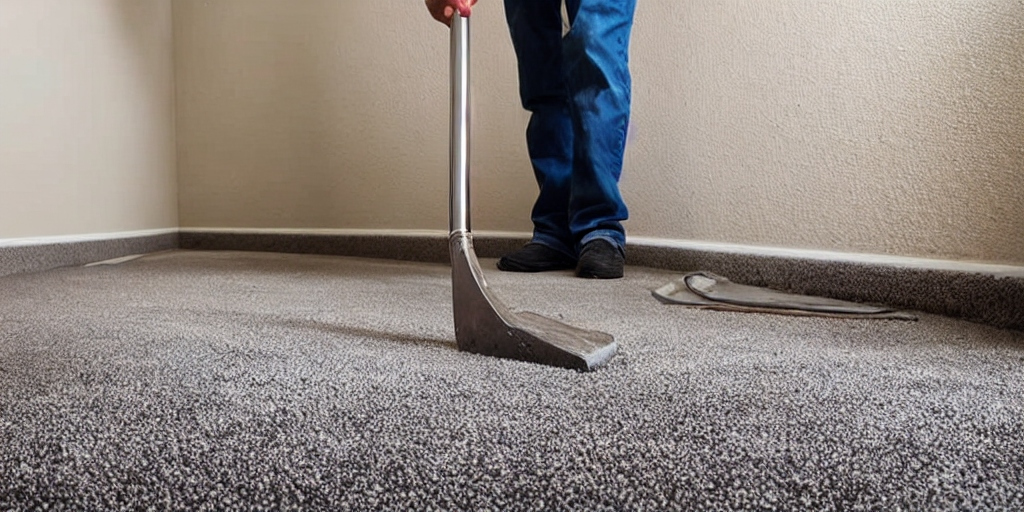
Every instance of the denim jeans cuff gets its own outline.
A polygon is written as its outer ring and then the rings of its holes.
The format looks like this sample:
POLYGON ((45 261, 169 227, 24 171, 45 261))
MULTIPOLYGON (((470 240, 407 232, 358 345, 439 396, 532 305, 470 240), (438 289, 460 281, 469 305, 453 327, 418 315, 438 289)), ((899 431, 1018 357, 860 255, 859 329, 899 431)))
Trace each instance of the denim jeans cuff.
POLYGON ((580 242, 580 247, 596 239, 603 239, 619 249, 625 255, 625 234, 615 230, 594 230, 584 236, 580 242))

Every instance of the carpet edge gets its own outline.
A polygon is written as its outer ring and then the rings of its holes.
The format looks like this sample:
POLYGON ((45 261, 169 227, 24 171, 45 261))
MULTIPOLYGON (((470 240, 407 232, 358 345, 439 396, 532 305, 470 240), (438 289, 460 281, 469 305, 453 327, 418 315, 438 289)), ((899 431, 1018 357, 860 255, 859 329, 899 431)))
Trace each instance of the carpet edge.
MULTIPOLYGON (((700 244, 658 243, 650 238, 627 246, 627 265, 682 272, 701 270, 717 273, 738 283, 767 287, 795 293, 877 304, 964 319, 1001 328, 1024 330, 1024 274, 999 275, 988 272, 916 265, 908 258, 894 262, 847 259, 839 261, 803 256, 800 252, 768 253, 717 250, 700 244)), ((264 230, 186 228, 165 230, 63 239, 33 239, 29 243, 0 245, 0 276, 48 270, 137 254, 175 249, 198 250, 229 250, 331 255, 439 263, 449 262, 447 234, 441 231, 367 230, 264 230)), ((529 233, 499 232, 475 232, 474 245, 479 258, 493 258, 515 249, 529 240, 529 233)))

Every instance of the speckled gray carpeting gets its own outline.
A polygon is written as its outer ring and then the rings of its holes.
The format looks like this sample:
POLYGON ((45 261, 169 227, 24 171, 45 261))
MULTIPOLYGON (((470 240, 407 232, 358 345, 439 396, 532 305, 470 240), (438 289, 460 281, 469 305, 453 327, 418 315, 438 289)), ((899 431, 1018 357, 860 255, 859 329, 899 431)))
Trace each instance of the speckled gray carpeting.
POLYGON ((491 287, 506 303, 616 335, 622 350, 607 368, 588 374, 456 352, 451 317, 449 270, 446 266, 317 256, 176 251, 109 266, 72 268, 0 278, 0 509, 201 509, 626 510, 646 509, 1017 510, 1024 508, 1024 334, 924 314, 919 322, 801 318, 692 310, 657 303, 649 291, 674 277, 669 272, 630 268, 622 281, 587 281, 563 273, 520 275, 487 270, 491 287))

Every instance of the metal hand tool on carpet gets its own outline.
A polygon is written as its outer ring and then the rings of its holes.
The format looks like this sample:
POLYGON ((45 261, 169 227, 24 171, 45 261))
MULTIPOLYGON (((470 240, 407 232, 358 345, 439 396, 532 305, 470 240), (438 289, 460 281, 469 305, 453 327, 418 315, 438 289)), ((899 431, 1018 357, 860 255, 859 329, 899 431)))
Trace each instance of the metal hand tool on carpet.
POLYGON ((469 158, 470 154, 469 91, 469 19, 456 13, 451 23, 451 137, 450 160, 451 179, 450 200, 450 231, 449 246, 452 265, 454 322, 458 349, 470 352, 580 370, 591 370, 607 362, 617 352, 617 344, 612 336, 606 333, 580 329, 537 314, 526 312, 514 313, 492 295, 486 283, 473 247, 473 238, 470 225, 469 158))
POLYGON ((688 272, 681 277, 653 291, 653 296, 662 303, 728 311, 782 314, 800 316, 820 316, 838 318, 872 318, 876 319, 917 320, 915 315, 884 306, 865 304, 822 297, 793 294, 767 288, 738 284, 722 276, 706 271, 688 272))

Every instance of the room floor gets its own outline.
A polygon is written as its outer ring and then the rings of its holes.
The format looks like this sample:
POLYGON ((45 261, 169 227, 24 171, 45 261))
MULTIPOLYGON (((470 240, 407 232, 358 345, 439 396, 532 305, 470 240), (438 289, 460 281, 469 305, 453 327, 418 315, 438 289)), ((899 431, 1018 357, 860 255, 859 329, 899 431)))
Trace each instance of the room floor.
POLYGON ((675 277, 673 272, 631 267, 623 280, 593 281, 574 278, 570 272, 529 275, 498 273, 490 259, 482 261, 492 290, 513 309, 528 310, 615 335, 621 351, 606 368, 586 373, 461 353, 455 347, 452 323, 450 270, 442 265, 306 255, 173 251, 118 263, 0 277, 0 509, 189 509, 635 510, 640 509, 1011 510, 1024 508, 1024 334, 926 314, 918 322, 808 318, 695 310, 659 304, 649 292, 675 277))

